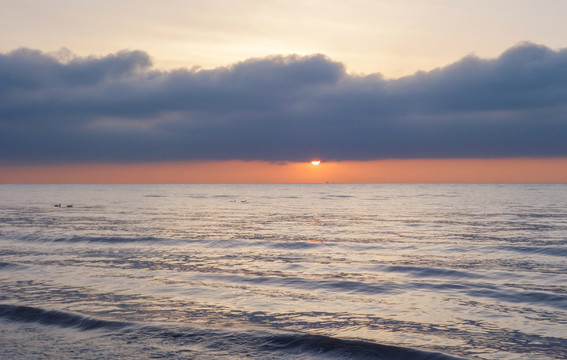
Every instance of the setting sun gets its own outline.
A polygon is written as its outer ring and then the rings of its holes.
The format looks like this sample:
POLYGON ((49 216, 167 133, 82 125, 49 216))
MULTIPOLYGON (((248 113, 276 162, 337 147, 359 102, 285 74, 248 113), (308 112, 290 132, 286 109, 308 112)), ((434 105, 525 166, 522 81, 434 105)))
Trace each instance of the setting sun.
POLYGON ((311 164, 316 166, 320 164, 322 162, 319 160, 313 160, 315 161, 311 161, 311 164))

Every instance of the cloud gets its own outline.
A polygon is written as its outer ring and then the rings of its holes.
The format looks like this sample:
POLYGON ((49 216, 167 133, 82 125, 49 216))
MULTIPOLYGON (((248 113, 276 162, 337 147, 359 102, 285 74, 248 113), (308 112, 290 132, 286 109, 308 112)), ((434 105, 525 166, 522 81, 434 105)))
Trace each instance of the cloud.
POLYGON ((196 68, 161 71, 153 68, 149 55, 140 51, 123 51, 103 57, 77 57, 66 51, 50 54, 26 48, 0 55, 0 163, 137 162, 197 160, 231 160, 305 161, 315 156, 331 160, 366 160, 390 158, 542 157, 567 156, 567 52, 523 42, 493 59, 483 59, 470 55, 448 66, 397 79, 386 79, 378 74, 348 75, 343 65, 322 55, 302 56, 276 56, 247 60, 227 67, 205 70, 196 68))

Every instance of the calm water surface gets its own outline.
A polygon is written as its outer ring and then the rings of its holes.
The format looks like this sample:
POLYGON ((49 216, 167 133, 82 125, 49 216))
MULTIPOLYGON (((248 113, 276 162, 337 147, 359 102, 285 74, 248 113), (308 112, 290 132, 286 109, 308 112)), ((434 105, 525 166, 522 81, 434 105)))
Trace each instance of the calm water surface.
POLYGON ((567 359, 567 185, 319 185, 0 185, 0 346, 3 358, 69 358, 292 359, 567 359))

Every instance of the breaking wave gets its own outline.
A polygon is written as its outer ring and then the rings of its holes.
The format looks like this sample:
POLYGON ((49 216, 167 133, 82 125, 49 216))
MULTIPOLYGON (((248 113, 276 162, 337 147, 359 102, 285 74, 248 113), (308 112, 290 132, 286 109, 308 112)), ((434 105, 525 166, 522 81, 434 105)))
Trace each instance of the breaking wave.
POLYGON ((72 313, 26 306, 0 304, 0 319, 18 323, 37 323, 43 325, 77 329, 81 331, 101 330, 112 332, 114 341, 118 337, 129 343, 133 341, 145 344, 150 340, 162 343, 174 343, 179 346, 186 346, 192 343, 200 345, 211 358, 217 358, 214 353, 218 349, 225 349, 232 353, 251 354, 264 358, 268 356, 278 358, 292 355, 296 358, 309 359, 377 359, 390 360, 405 359, 428 360, 450 360, 458 358, 439 353, 422 351, 414 349, 380 344, 366 341, 354 340, 318 335, 261 331, 231 331, 201 328, 136 323, 104 320, 72 313))

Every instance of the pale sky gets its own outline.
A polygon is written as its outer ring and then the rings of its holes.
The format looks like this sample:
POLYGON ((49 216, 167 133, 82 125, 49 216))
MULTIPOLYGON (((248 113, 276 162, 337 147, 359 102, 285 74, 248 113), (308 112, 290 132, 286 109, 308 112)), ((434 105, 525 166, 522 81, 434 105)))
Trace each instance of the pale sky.
POLYGON ((150 1, 146 0, 0 0, 0 52, 8 52, 22 46, 52 53, 63 47, 80 56, 102 56, 122 50, 143 50, 149 54, 156 68, 165 69, 200 67, 214 68, 250 58, 279 54, 323 54, 345 65, 349 73, 380 73, 391 79, 444 66, 472 53, 484 58, 495 57, 519 42, 528 41, 556 49, 567 47, 567 1, 563 0, 321 0, 209 0, 205 1, 175 0, 150 1))

